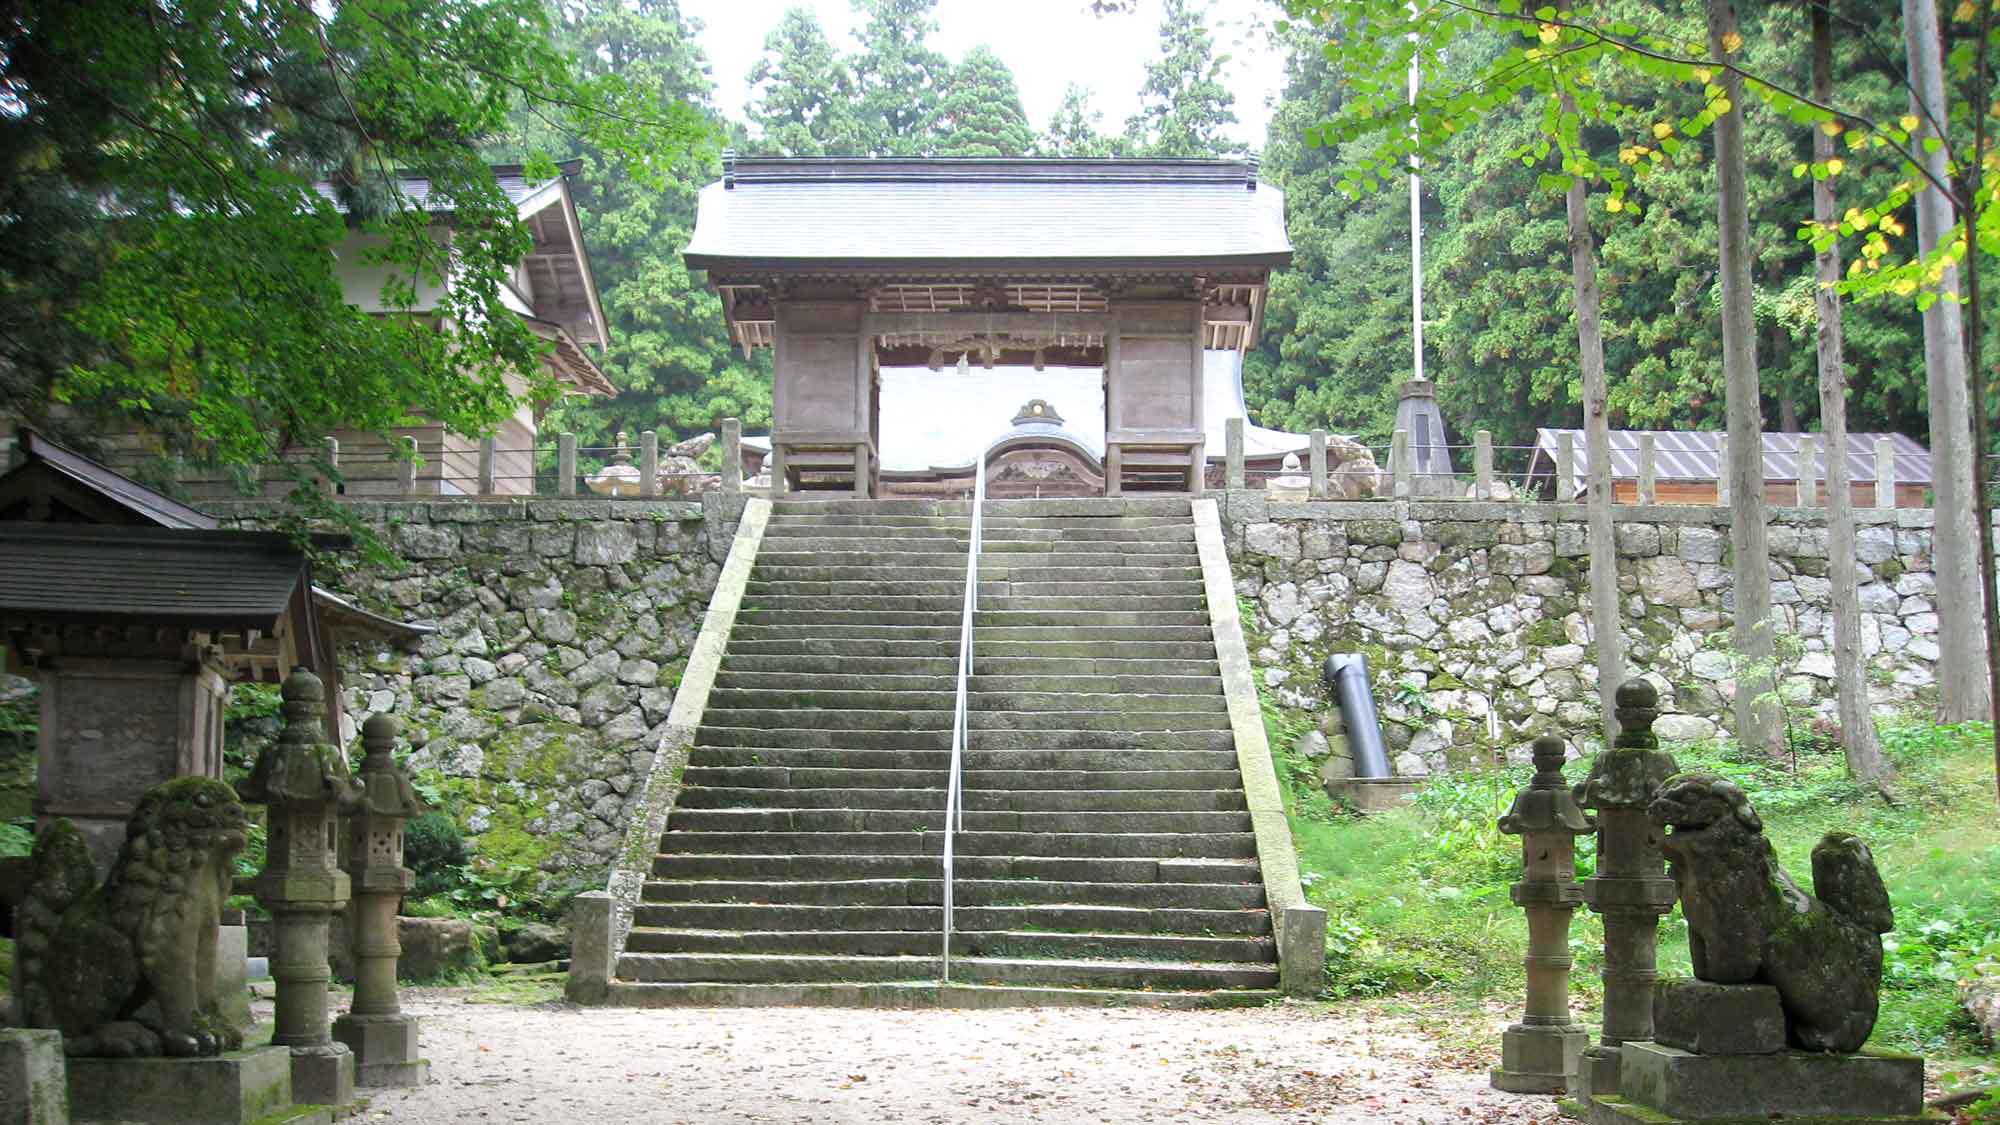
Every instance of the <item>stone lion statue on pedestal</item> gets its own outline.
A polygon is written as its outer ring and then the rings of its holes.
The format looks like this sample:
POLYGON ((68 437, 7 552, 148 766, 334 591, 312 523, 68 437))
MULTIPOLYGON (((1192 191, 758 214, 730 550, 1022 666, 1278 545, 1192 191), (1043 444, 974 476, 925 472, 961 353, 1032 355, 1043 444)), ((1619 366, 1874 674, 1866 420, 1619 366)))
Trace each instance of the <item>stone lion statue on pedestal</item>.
POLYGON ((231 889, 234 857, 246 843, 247 816, 233 789, 220 780, 192 776, 161 784, 144 795, 128 823, 127 838, 106 880, 99 886, 83 837, 67 820, 57 820, 38 836, 32 858, 32 880, 19 916, 17 987, 23 1026, 54 1028, 62 1031, 67 1055, 129 1057, 210 1055, 242 1046, 242 1033, 220 1013, 216 991, 216 941, 221 908, 231 889))
POLYGON ((1766 983, 1778 989, 1790 1045, 1809 1050, 1852 1052, 1862 1047, 1877 1019, 1883 959, 1881 935, 1894 928, 1889 895, 1865 843, 1849 833, 1829 832, 1811 853, 1816 897, 1803 891, 1781 865, 1743 788, 1714 774, 1691 773, 1669 778, 1647 810, 1651 821, 1663 830, 1662 848, 1668 858, 1688 924, 1694 976, 1718 984, 1766 983))

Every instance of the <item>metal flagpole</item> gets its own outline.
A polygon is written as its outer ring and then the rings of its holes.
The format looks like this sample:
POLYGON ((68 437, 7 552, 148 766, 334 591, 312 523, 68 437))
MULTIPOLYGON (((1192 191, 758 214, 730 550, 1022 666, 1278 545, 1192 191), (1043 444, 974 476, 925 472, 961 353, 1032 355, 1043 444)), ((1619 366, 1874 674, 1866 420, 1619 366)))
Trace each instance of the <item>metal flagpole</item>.
MULTIPOLYGON (((1411 35, 1413 49, 1408 78, 1408 96, 1412 114, 1412 132, 1413 148, 1411 156, 1410 191, 1410 224, 1412 265, 1413 380, 1424 380, 1423 305, 1421 217, 1421 178, 1418 170, 1419 162, 1414 145, 1419 139, 1415 111, 1419 82, 1418 58, 1414 48, 1419 38, 1413 27, 1411 35)), ((1413 22, 1416 17, 1416 5, 1412 2, 1411 11, 1413 22)))

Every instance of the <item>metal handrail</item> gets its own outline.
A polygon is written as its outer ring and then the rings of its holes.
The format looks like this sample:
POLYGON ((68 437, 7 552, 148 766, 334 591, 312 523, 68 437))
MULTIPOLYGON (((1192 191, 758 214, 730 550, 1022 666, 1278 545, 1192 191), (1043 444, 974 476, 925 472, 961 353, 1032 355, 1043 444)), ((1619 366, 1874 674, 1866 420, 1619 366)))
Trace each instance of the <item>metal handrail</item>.
POLYGON ((971 512, 968 556, 961 626, 945 822, 942 867, 942 896, 943 914, 940 983, 949 983, 950 959, 954 906, 954 836, 963 827, 962 762, 968 735, 968 691, 973 645, 973 630, 977 601, 979 559, 983 544, 983 509, 986 487, 986 459, 982 456, 977 463, 971 512))

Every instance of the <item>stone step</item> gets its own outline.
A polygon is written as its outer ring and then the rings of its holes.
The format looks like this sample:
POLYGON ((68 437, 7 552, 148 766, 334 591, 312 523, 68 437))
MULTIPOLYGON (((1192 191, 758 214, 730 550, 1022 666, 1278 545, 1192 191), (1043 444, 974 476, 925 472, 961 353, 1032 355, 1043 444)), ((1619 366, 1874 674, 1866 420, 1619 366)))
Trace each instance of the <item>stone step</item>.
MULTIPOLYGON (((969 689, 984 701, 988 695, 1059 692, 1085 699, 1105 695, 1138 695, 1147 696, 1192 695, 1223 697, 1219 670, 1205 675, 1097 675, 1075 674, 1008 675, 979 673, 969 678, 969 689)), ((975 668, 980 664, 975 653, 975 668)))
MULTIPOLYGON (((981 579, 978 592, 982 605, 997 598, 1060 598, 1087 599, 1090 604, 1100 604, 1106 599, 1119 599, 1118 608, 1146 608, 1146 604, 1130 604, 1125 598, 1175 598, 1186 604, 1169 608, 1205 608, 1203 589, 1199 581, 1130 579, 1121 574, 1117 581, 1103 580, 1101 572, 1094 581, 1033 582, 981 579)), ((844 599, 947 598, 955 605, 962 604, 965 586, 963 573, 932 580, 910 580, 899 577, 813 581, 795 579, 767 580, 754 576, 746 585, 746 601, 767 606, 771 598, 839 597, 844 599)), ((904 604, 884 608, 913 608, 904 604)))
MULTIPOLYGON (((1200 697, 1114 697, 1160 701, 1157 708, 1094 712, 1063 710, 1029 711, 974 709, 968 716, 969 730, 1005 732, 1092 731, 1137 735, 1146 732, 1190 732, 1229 731, 1225 705, 1219 700, 1210 705, 1200 697)), ((716 698, 731 693, 715 692, 704 716, 703 732, 711 725, 755 730, 860 731, 891 732, 936 731, 947 732, 953 727, 952 700, 929 710, 796 707, 728 707, 716 698)), ((1123 744, 1151 744, 1151 737, 1130 737, 1123 744)), ((698 744, 730 744, 711 740, 698 730, 698 744)), ((1067 706, 1058 695, 1051 698, 1051 706, 1067 706)))
MULTIPOLYGON (((1265 906, 1262 883, 1128 883, 1053 881, 1034 879, 978 879, 959 877, 952 883, 957 907, 1043 904, 1047 903, 1200 910, 1252 910, 1265 906)), ((652 879, 643 884, 642 901, 652 903, 893 906, 942 904, 943 880, 934 874, 927 878, 783 879, 652 879)))
MULTIPOLYGON (((959 879, 990 880, 1048 880, 1095 883, 1255 884, 1261 878, 1254 859, 1163 859, 1140 857, 1029 857, 968 855, 955 857, 955 871, 959 879)), ((941 856, 921 853, 838 855, 792 854, 675 853, 655 855, 651 878, 662 880, 783 880, 940 879, 941 856)))
POLYGON ((837 671, 854 676, 923 680, 941 677, 949 684, 955 684, 958 663, 955 656, 885 656, 779 655, 726 653, 718 669, 718 685, 731 677, 756 677, 770 683, 780 682, 778 677, 823 675, 837 671))
POLYGON ((1212 669, 1216 658, 1211 634, 1157 639, 1125 640, 1086 633, 1075 635, 996 636, 993 629, 975 632, 974 651, 977 667, 984 667, 988 658, 1127 660, 1197 660, 1212 669))
MULTIPOLYGON (((1139 628, 1179 627, 1207 632, 1210 624, 1205 608, 1116 609, 1050 608, 1011 608, 980 605, 975 614, 975 631, 1032 628, 1060 629, 1139 628)), ((1145 639, 1137 636, 1122 639, 1145 639)))
POLYGON ((1094 549, 1101 545, 1136 543, 1159 544, 1162 550, 1171 550, 1170 544, 1194 543, 1194 527, 1189 521, 1139 528, 1123 528, 1092 526, 1072 526, 1066 521, 1035 521, 987 526, 982 529, 983 541, 990 550, 1004 544, 1047 543, 1088 544, 1094 549))
MULTIPOLYGON (((631 953, 619 958, 618 978, 630 982, 729 982, 752 983, 845 982, 887 982, 935 979, 941 967, 935 955, 879 957, 805 954, 631 953)), ((1270 988, 1278 983, 1274 965, 1223 963, 1071 960, 972 957, 953 960, 954 975, 968 983, 1052 986, 1093 986, 1123 989, 1203 989, 1270 988)))
POLYGON ((920 659, 949 661, 955 676, 959 631, 954 628, 939 630, 947 636, 901 637, 892 632, 854 637, 829 637, 807 630, 741 626, 733 630, 725 651, 724 664, 739 657, 920 659))
MULTIPOLYGON (((682 778, 686 787, 754 787, 795 790, 872 788, 941 790, 946 784, 949 756, 942 756, 933 768, 852 768, 772 765, 709 765, 693 754, 682 778)), ((1225 791, 1241 788, 1235 769, 966 769, 961 776, 967 792, 1053 790, 1075 793, 1102 790, 1202 790, 1225 791)))
MULTIPOLYGON (((767 604, 772 597, 813 598, 824 604, 827 598, 853 599, 916 598, 949 598, 954 605, 961 605, 965 588, 963 572, 957 575, 935 580, 918 581, 899 578, 875 578, 863 580, 813 581, 790 579, 779 581, 765 581, 754 576, 746 585, 745 599, 755 604, 767 604)), ((982 596, 1001 596, 1008 592, 1005 583, 982 583, 982 596)))
MULTIPOLYGON (((781 521, 788 526, 811 524, 831 526, 888 526, 911 527, 930 526, 962 530, 970 524, 969 510, 950 514, 928 513, 852 513, 776 510, 773 523, 781 521)), ((1051 518, 1002 514, 990 503, 982 521, 987 529, 1026 527, 1032 528, 1071 527, 1126 529, 1191 526, 1187 516, 1155 515, 1094 515, 1051 518)))
MULTIPOLYGON (((768 624, 739 620, 732 630, 728 648, 734 649, 740 644, 756 644, 773 641, 802 642, 846 641, 867 642, 893 642, 926 641, 947 643, 955 655, 962 626, 955 615, 938 615, 939 620, 949 616, 950 623, 914 625, 856 624, 768 624)), ((880 654, 863 649, 860 654, 880 654)))
MULTIPOLYGON (((1267 910, 1223 910, 1064 904, 956 906, 953 928, 969 930, 1019 929, 1101 933, 1162 933, 1228 936, 1265 936, 1273 933, 1267 910)), ((634 907, 634 926, 735 930, 741 932, 783 930, 866 931, 892 930, 925 931, 941 936, 942 908, 937 905, 880 906, 735 903, 640 903, 634 907)))
MULTIPOLYGON (((1249 833, 1119 832, 994 832, 970 831, 957 834, 954 847, 962 855, 1041 856, 1058 857, 1255 859, 1255 837, 1249 833)), ((668 831, 662 835, 659 852, 674 854, 759 854, 774 853, 808 855, 909 854, 942 855, 943 832, 929 827, 921 832, 818 831, 798 832, 749 831, 668 831)))
POLYGON ((719 1007, 841 1007, 978 1009, 1075 1006, 1193 1010, 1261 1006, 1281 999, 1276 989, 1182 990, 1157 991, 918 982, 864 984, 852 983, 741 984, 612 981, 607 1002, 615 1006, 638 1008, 719 1007))
POLYGON ((1054 581, 1126 576, 1201 580, 1197 556, 1163 556, 1157 561, 1147 561, 1146 557, 1123 554, 1104 554, 1057 558, 1049 556, 1010 553, 1005 555, 982 557, 980 567, 982 577, 1011 580, 1054 581))
POLYGON ((765 534, 765 542, 774 544, 784 540, 803 539, 841 540, 850 539, 883 543, 885 551, 905 550, 911 540, 940 540, 953 542, 961 552, 970 532, 964 520, 909 525, 875 522, 856 524, 832 524, 820 522, 795 522, 789 519, 778 518, 770 521, 765 534))
POLYGON ((983 604, 993 594, 988 587, 998 587, 998 596, 1039 599, 1052 597, 1106 599, 1124 599, 1136 595, 1148 597, 1172 597, 1192 600, 1197 608, 1206 608, 1202 584, 1198 580, 1175 578, 1141 578, 1116 571, 1112 579, 1101 572, 1091 580, 1034 581, 1015 579, 992 583, 982 582, 980 596, 983 604))
POLYGON ((965 571, 964 560, 937 560, 934 565, 880 567, 868 565, 772 564, 768 562, 770 552, 761 551, 750 575, 750 584, 792 582, 870 582, 885 581, 920 582, 952 582, 962 588, 965 571))
MULTIPOLYGON (((963 804, 968 811, 1061 812, 1237 811, 1246 808, 1241 789, 1148 788, 1125 790, 1071 790, 993 789, 963 792, 963 804)), ((868 787, 822 788, 688 785, 682 789, 676 807, 691 809, 749 809, 772 808, 871 810, 942 810, 946 802, 945 789, 868 787)))
POLYGON ((737 671, 726 658, 715 679, 715 689, 773 691, 787 691, 804 695, 832 690, 873 693, 934 692, 954 693, 956 683, 956 661, 938 662, 946 665, 945 671, 921 675, 901 674, 868 675, 849 669, 849 662, 819 660, 817 670, 776 672, 737 671))
POLYGON ((782 585, 773 592, 754 594, 746 591, 742 612, 791 613, 806 611, 814 614, 832 612, 843 615, 836 618, 811 617, 807 619, 851 623, 929 624, 943 617, 957 619, 962 612, 964 601, 962 583, 957 590, 943 594, 892 594, 844 596, 834 600, 823 594, 791 593, 782 585))
POLYGON ((861 636, 882 636, 892 629, 905 626, 930 630, 943 629, 953 638, 958 637, 962 604, 942 605, 932 609, 893 610, 883 609, 829 609, 827 599, 806 599, 810 606, 791 608, 765 608, 761 603, 746 599, 737 616, 738 626, 792 627, 815 637, 844 635, 833 630, 847 629, 861 636))
MULTIPOLYGON (((1198 557, 1191 535, 1185 542, 1168 542, 1156 540, 1112 540, 1094 541, 1055 539, 997 539, 989 537, 983 540, 982 566, 989 557, 1021 566, 1023 556, 1033 556, 1035 561, 1051 566, 1055 559, 1087 560, 1110 555, 1122 555, 1147 561, 1142 565, 1169 566, 1185 566, 1198 557)), ((965 553, 964 545, 958 545, 959 554, 965 553)))
POLYGON ((965 539, 938 536, 894 538, 860 536, 784 535, 771 536, 767 531, 767 543, 760 547, 760 558, 766 547, 782 556, 804 553, 821 554, 862 554, 878 560, 893 558, 926 565, 939 565, 935 560, 955 556, 963 560, 968 551, 965 539))
POLYGON ((772 510, 774 518, 794 514, 833 514, 875 516, 911 515, 934 516, 955 515, 962 518, 969 514, 969 505, 961 503, 956 511, 949 510, 943 501, 927 499, 824 499, 790 496, 773 500, 772 510))
MULTIPOLYGON (((946 727, 957 698, 948 681, 939 690, 907 690, 822 688, 808 686, 743 688, 718 686, 709 693, 709 711, 756 710, 766 712, 813 711, 881 715, 885 710, 905 713, 913 722, 918 712, 942 712, 946 727)), ((970 701, 971 721, 992 712, 1134 715, 1160 712, 1225 713, 1228 707, 1220 692, 1198 694, 1179 692, 1171 694, 1105 693, 1054 690, 1037 692, 978 691, 970 701)), ((899 723, 874 729, 909 729, 899 723)), ((780 725, 818 725, 787 722, 780 725)))
MULTIPOLYGON (((1190 677, 1216 681, 1220 671, 1214 659, 1150 658, 1063 656, 1006 656, 989 654, 980 649, 979 640, 975 635, 973 674, 980 678, 1071 676, 1124 676, 1176 678, 1190 677)), ((954 662, 951 674, 956 675, 954 662)))
MULTIPOLYGON (((1113 779, 1147 778, 1191 771, 1215 777, 1219 785, 1224 775, 1233 782, 1237 768, 1234 750, 1146 750, 1127 749, 967 750, 963 764, 967 784, 985 788, 1002 788, 994 779, 1011 775, 1029 779, 1045 774, 1055 778, 1078 774, 1105 779, 1105 787, 1139 787, 1129 782, 1119 786, 1113 779)), ((815 776, 862 776, 903 772, 939 773, 949 767, 949 749, 921 750, 871 749, 789 748, 754 746, 697 746, 690 753, 688 773, 693 781, 695 769, 815 770, 815 776)), ((1060 788, 1064 785, 1049 783, 1034 787, 1060 788)))
POLYGON ((1130 641, 1147 642, 1186 642, 1208 646, 1203 651, 1212 656, 1212 632, 1204 614, 1199 621, 1182 624, 1159 621, 1136 622, 1121 624, 1089 623, 1044 624, 980 621, 975 624, 975 651, 996 651, 988 648, 989 642, 1002 645, 1020 641, 1087 642, 1085 648, 1093 648, 1106 642, 1130 641))
MULTIPOLYGON (((1267 962, 1275 959, 1275 946, 1270 938, 1193 936, 1164 934, 1065 933, 1016 930, 972 931, 953 929, 952 942, 953 957, 1081 957, 1141 961, 1190 961, 1267 962)), ((933 956, 942 944, 940 933, 911 931, 751 931, 651 928, 633 928, 626 947, 628 952, 812 953, 858 956, 933 956)))
POLYGON ((904 570, 950 568, 963 575, 967 551, 962 544, 953 552, 933 551, 890 554, 856 548, 861 545, 854 541, 843 541, 836 547, 815 546, 805 540, 788 539, 761 547, 752 573, 768 568, 816 567, 863 568, 883 570, 904 570))
MULTIPOLYGON (((1088 615, 1078 619, 1087 624, 1105 624, 1152 623, 1153 617, 1127 621, 1126 615, 1135 614, 1157 615, 1158 624, 1199 624, 1207 621, 1206 601, 1202 596, 1177 593, 1134 592, 1127 590, 1111 595, 1035 595, 1013 594, 980 598, 977 607, 978 624, 1005 624, 1011 615, 1022 615, 1019 624, 1062 624, 1070 622, 1070 614, 1088 615)), ((953 600, 962 606, 962 597, 953 600)))
MULTIPOLYGON (((922 810, 819 809, 809 808, 697 809, 677 806, 669 815, 668 831, 875 832, 918 831, 941 826, 942 808, 922 810)), ((1250 831, 1248 812, 1219 811, 1203 812, 1030 812, 979 810, 963 813, 964 829, 973 832, 1167 833, 1225 833, 1250 831)))
MULTIPOLYGON (((1233 734, 1225 727, 1194 730, 1159 730, 1051 728, 1047 729, 980 729, 976 724, 969 736, 968 751, 1136 752, 1137 747, 1161 751, 1234 751, 1233 734)), ((945 752, 951 748, 949 723, 930 730, 821 729, 729 725, 711 714, 697 732, 697 747, 765 747, 783 749, 902 751, 923 750, 945 752)))
MULTIPOLYGON (((1013 517, 1042 519, 1102 516, 1173 516, 1191 519, 1191 497, 1160 496, 1156 497, 1102 497, 989 499, 984 510, 986 517, 1013 517)), ((942 510, 947 513, 970 512, 970 501, 948 502, 942 510)))

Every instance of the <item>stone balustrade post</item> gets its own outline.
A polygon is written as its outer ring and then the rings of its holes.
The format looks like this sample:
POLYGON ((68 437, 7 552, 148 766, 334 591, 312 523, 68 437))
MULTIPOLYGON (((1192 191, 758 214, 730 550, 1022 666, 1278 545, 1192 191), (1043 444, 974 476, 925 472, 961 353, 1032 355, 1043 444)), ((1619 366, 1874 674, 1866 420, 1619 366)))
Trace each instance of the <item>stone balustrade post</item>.
POLYGON ((1658 691, 1644 679, 1631 679, 1617 687, 1615 715, 1619 730, 1612 747, 1594 757, 1589 777, 1574 790, 1578 805, 1595 812, 1598 848, 1596 873, 1584 883, 1585 902, 1603 917, 1603 1020, 1599 1043, 1583 1052, 1569 1093, 1580 1100, 1619 1091, 1620 1044, 1653 1038, 1653 988, 1657 973, 1657 930, 1660 917, 1670 911, 1676 899, 1675 885, 1666 872, 1658 831, 1646 813, 1660 786, 1678 770, 1672 756, 1661 750, 1650 728, 1658 715, 1658 691))
POLYGON ((565 432, 558 435, 557 491, 559 495, 572 496, 577 493, 577 440, 574 433, 565 432))
POLYGON ((1575 837, 1594 830, 1562 777, 1566 746, 1560 738, 1544 735, 1533 742, 1534 777, 1499 822, 1501 832, 1522 838, 1524 861, 1523 878, 1511 887, 1511 900, 1526 913, 1530 937, 1526 959, 1527 985, 1524 1018, 1503 1032, 1501 1066, 1490 1073, 1495 1089, 1517 1093, 1563 1093, 1589 1038, 1586 1028, 1570 1020, 1569 976, 1573 961, 1567 947, 1573 911, 1582 902, 1582 888, 1575 879, 1575 837))
POLYGON ((481 439, 479 450, 477 472, 478 472, 477 489, 478 495, 487 496, 495 494, 496 490, 497 456, 497 437, 490 434, 481 439))
POLYGON ((1226 469, 1225 488, 1234 490, 1246 488, 1244 434, 1244 420, 1239 417, 1232 417, 1225 420, 1225 437, 1226 469))
POLYGON ((1327 430, 1315 429, 1311 432, 1309 449, 1310 497, 1316 500, 1326 499, 1329 495, 1329 478, 1327 460, 1327 430))
POLYGON ((1493 464, 1493 441, 1491 430, 1481 429, 1474 433, 1474 453, 1475 497, 1482 501, 1493 500, 1494 469, 1493 464))
POLYGON ((291 1048, 293 1100, 306 1104, 345 1106, 353 1102, 354 1058, 346 1045, 331 1038, 328 1020, 329 920, 350 898, 350 878, 337 864, 338 814, 358 796, 341 749, 324 742, 325 689, 318 678, 301 666, 293 668, 281 687, 285 722, 279 739, 259 756, 251 775, 240 790, 243 798, 267 806, 267 854, 264 868, 251 883, 254 895, 273 918, 274 952, 270 967, 276 986, 273 1045, 291 1048))
POLYGON ((418 464, 418 450, 416 438, 405 435, 398 439, 401 450, 397 465, 399 491, 405 496, 413 494, 416 490, 416 476, 418 464))
POLYGON ((1410 438, 1408 430, 1398 429, 1393 431, 1390 453, 1393 499, 1408 500, 1413 494, 1413 463, 1410 446, 1410 438))
POLYGON ((643 497, 656 497, 660 491, 658 433, 653 430, 645 430, 640 434, 640 480, 639 495, 643 497))
POLYGON ((401 724, 392 716, 377 713, 364 722, 361 733, 365 755, 359 772, 364 794, 349 819, 348 873, 354 895, 350 914, 356 985, 349 1011, 334 1022, 332 1036, 353 1051, 357 1086, 419 1086, 427 1079, 428 1065, 419 1052, 419 1019, 401 1011, 396 983, 400 951, 397 916, 400 900, 414 885, 414 875, 403 863, 405 822, 424 809, 411 784, 393 758, 401 724))
POLYGON ((1817 465, 1819 441, 1815 436, 1802 434, 1799 438, 1795 464, 1796 488, 1795 504, 1800 507, 1816 506, 1818 502, 1818 492, 1817 483, 1820 476, 1817 465))
POLYGON ((741 493, 742 487, 741 433, 742 429, 741 420, 734 418, 724 418, 720 427, 722 449, 721 453, 722 461, 720 473, 721 490, 726 494, 741 493))
POLYGON ((1719 434, 1717 440, 1717 466, 1716 485, 1717 505, 1727 507, 1731 502, 1730 474, 1729 469, 1729 440, 1727 434, 1719 434))
POLYGON ((1876 481, 1875 486, 1875 508, 1893 508, 1897 506, 1897 482, 1893 441, 1886 437, 1880 437, 1875 444, 1876 481))
POLYGON ((1574 436, 1566 431, 1557 436, 1554 500, 1559 503, 1572 502, 1576 492, 1576 464, 1574 436))
POLYGON ((322 455, 324 472, 321 477, 321 489, 324 494, 330 496, 338 494, 340 490, 339 477, 339 452, 340 444, 337 438, 329 437, 323 439, 323 450, 322 455))
MULTIPOLYGON (((1637 504, 1650 505, 1657 503, 1657 460, 1655 435, 1650 432, 1642 432, 1638 438, 1638 451, 1637 504)), ((1612 484, 1615 493, 1615 480, 1612 484)))

